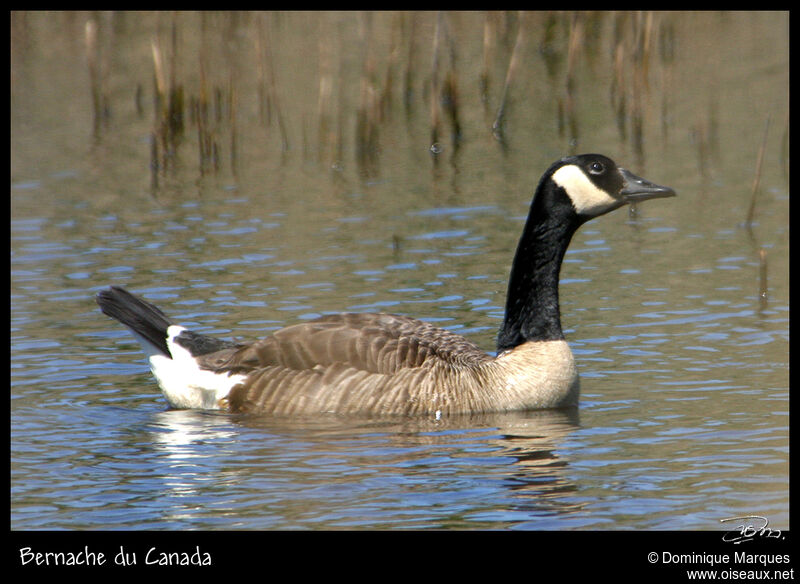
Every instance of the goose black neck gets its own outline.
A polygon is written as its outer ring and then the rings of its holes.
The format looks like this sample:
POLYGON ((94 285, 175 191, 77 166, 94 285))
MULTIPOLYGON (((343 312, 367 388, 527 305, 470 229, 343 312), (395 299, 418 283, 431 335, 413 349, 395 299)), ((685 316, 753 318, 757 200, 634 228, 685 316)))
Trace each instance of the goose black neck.
POLYGON ((573 235, 582 222, 570 204, 562 199, 567 196, 561 189, 550 189, 551 193, 540 185, 535 197, 512 264, 507 296, 504 321, 497 340, 498 353, 529 341, 563 340, 564 336, 561 327, 558 288, 560 268, 567 248, 573 235))

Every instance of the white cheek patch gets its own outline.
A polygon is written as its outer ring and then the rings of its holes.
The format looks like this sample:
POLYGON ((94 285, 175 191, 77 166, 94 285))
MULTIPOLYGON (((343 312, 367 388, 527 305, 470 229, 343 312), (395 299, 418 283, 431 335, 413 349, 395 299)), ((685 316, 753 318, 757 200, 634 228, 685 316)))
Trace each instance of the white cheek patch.
POLYGON ((574 165, 569 165, 559 168, 552 176, 553 181, 565 190, 578 214, 597 215, 609 209, 619 205, 619 200, 614 198, 594 184, 584 173, 580 168, 574 165))

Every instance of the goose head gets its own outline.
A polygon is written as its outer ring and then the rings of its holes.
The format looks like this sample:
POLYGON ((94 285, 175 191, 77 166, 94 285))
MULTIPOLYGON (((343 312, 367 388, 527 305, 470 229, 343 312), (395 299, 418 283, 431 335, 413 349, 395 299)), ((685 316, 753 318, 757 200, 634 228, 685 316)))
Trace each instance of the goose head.
POLYGON ((498 351, 504 351, 528 341, 563 340, 558 299, 559 270, 567 248, 575 231, 587 221, 626 205, 649 199, 676 196, 674 189, 650 182, 619 166, 608 157, 598 154, 584 154, 563 158, 553 163, 542 176, 532 201, 528 217, 511 268, 504 321, 498 337, 498 351))
POLYGON ((675 196, 675 192, 672 188, 656 184, 644 179, 621 167, 607 157, 599 154, 584 154, 564 158, 552 165, 544 180, 550 181, 553 185, 565 193, 579 219, 583 222, 614 210, 624 205, 649 199, 675 196))

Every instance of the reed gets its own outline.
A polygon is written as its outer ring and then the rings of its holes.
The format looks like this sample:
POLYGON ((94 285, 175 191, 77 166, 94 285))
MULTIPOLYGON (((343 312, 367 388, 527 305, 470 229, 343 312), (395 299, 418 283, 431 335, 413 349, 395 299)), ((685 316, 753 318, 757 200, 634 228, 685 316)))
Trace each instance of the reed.
POLYGON ((457 63, 458 59, 457 48, 458 44, 452 31, 452 28, 449 23, 449 19, 446 15, 444 19, 445 27, 445 34, 447 41, 449 60, 449 65, 442 88, 441 99, 448 117, 451 128, 451 142, 453 155, 457 154, 462 138, 462 127, 460 119, 460 101, 458 87, 458 70, 457 63))
POLYGON ((404 20, 404 28, 407 32, 407 47, 405 68, 403 78, 403 100, 407 116, 411 114, 413 110, 414 96, 414 86, 416 59, 417 17, 417 13, 412 13, 408 19, 408 23, 404 20))
MULTIPOLYGON (((345 158, 353 159, 366 174, 375 173, 379 162, 381 139, 398 107, 405 107, 408 136, 418 142, 420 129, 435 162, 442 152, 463 150, 470 121, 478 111, 494 137, 506 150, 519 86, 537 81, 529 78, 541 66, 550 83, 533 91, 553 94, 564 149, 577 150, 586 133, 581 108, 584 72, 608 68, 610 111, 620 140, 637 154, 636 165, 643 166, 651 96, 664 144, 675 129, 672 94, 678 17, 649 11, 600 13, 551 11, 540 15, 521 11, 488 11, 479 16, 425 11, 393 13, 387 16, 365 12, 345 14, 321 13, 304 21, 319 63, 314 96, 301 115, 297 138, 302 141, 303 158, 314 157, 328 168, 343 168, 345 158), (346 36, 353 29, 353 18, 357 18, 362 41, 355 51, 346 36), (342 75, 354 64, 362 69, 352 77, 342 75), (609 42, 607 51, 594 50, 600 41, 609 42), (477 81, 478 101, 472 90, 462 91, 477 81), (413 121, 415 108, 424 116, 413 121), (534 38, 539 46, 527 47, 534 38)), ((291 97, 280 83, 285 66, 284 31, 279 26, 286 15, 263 12, 247 16, 204 12, 190 17, 181 12, 160 12, 151 45, 154 115, 151 150, 152 184, 177 164, 177 149, 185 135, 198 142, 190 153, 202 176, 230 163, 235 172, 247 129, 242 127, 251 103, 269 141, 275 141, 286 154, 294 138, 290 121, 296 104, 285 101, 291 97), (253 80, 234 70, 239 62, 217 58, 245 37, 255 50, 246 51, 253 80)), ((102 18, 92 15, 85 24, 85 40, 95 133, 108 121, 108 99, 104 85, 104 46, 112 44, 102 18)), ((689 127, 699 170, 706 176, 716 150, 720 109, 712 102, 707 117, 699 115, 689 127)), ((149 104, 149 84, 136 84, 136 111, 142 114, 149 104)), ((748 207, 747 225, 752 224, 757 198, 757 179, 748 207)), ((788 153, 788 119, 781 150, 788 153)))
POLYGON ((137 114, 140 117, 144 115, 144 104, 143 106, 144 91, 143 87, 141 83, 137 83, 135 91, 134 101, 137 114))
POLYGON ((709 158, 712 164, 717 166, 721 165, 721 158, 719 134, 719 103, 717 97, 717 92, 713 91, 710 94, 708 109, 708 142, 709 158))
POLYGON ((578 150, 579 134, 579 129, 576 105, 577 91, 576 70, 579 48, 583 45, 584 35, 584 28, 583 17, 581 13, 573 13, 570 22, 570 32, 568 46, 566 74, 563 99, 562 114, 564 121, 561 125, 562 129, 569 129, 568 143, 570 152, 574 153, 578 150))
POLYGON ((322 28, 326 22, 321 21, 318 41, 319 71, 317 108, 318 156, 318 162, 326 161, 332 165, 331 157, 335 144, 335 132, 332 117, 332 101, 334 81, 332 48, 334 40, 329 27, 322 28))
POLYGON ((230 147, 229 158, 232 172, 235 177, 237 174, 238 162, 238 125, 237 121, 238 111, 238 95, 235 68, 231 67, 228 83, 229 121, 230 130, 229 135, 229 141, 230 147))
POLYGON ((156 36, 151 43, 151 50, 154 68, 153 71, 156 105, 156 113, 157 119, 163 118, 162 107, 165 102, 166 84, 163 68, 163 61, 158 37, 156 36))
POLYGON ((615 12, 612 16, 612 30, 611 35, 613 46, 611 53, 611 57, 613 69, 609 90, 609 99, 618 134, 622 142, 626 142, 628 137, 627 129, 628 111, 629 104, 628 100, 625 74, 626 70, 626 32, 627 12, 615 12))
POLYGON ((184 90, 178 79, 178 34, 177 15, 173 13, 170 28, 170 51, 165 55, 159 34, 155 34, 151 44, 151 51, 153 60, 155 127, 155 132, 161 144, 161 170, 163 171, 171 167, 175 158, 177 149, 184 132, 184 90))
MULTIPOLYGON (((612 78, 610 89, 610 99, 616 125, 620 138, 624 143, 627 139, 627 111, 628 105, 624 74, 625 68, 625 57, 624 36, 615 36, 615 40, 613 54, 613 62, 614 74, 612 78)), ((616 26, 615 31, 619 32, 616 26)))
POLYGON ((154 130, 150 135, 150 161, 151 193, 155 193, 159 187, 159 172, 160 168, 159 147, 159 138, 156 132, 154 130))
POLYGON ((492 63, 495 50, 495 40, 496 36, 492 12, 487 12, 484 19, 483 34, 483 67, 479 79, 479 94, 481 101, 485 107, 489 105, 489 99, 491 63, 492 63))
POLYGON ((565 85, 568 95, 574 91, 576 84, 575 80, 576 72, 576 65, 578 57, 578 53, 583 41, 583 20, 582 15, 578 12, 571 14, 570 23, 570 31, 568 43, 567 61, 565 81, 565 85))
POLYGON ((176 17, 174 14, 171 26, 171 50, 169 62, 169 82, 167 116, 167 122, 170 139, 174 142, 178 140, 183 133, 184 127, 184 90, 182 84, 178 83, 178 29, 176 17))
MULTIPOLYGON (((346 88, 344 83, 338 83, 338 96, 336 128, 335 134, 331 134, 331 140, 333 144, 334 148, 331 166, 333 170, 341 170, 343 166, 345 143, 344 135, 347 115, 345 94, 346 88)), ((343 54, 342 50, 341 35, 337 35, 339 53, 337 78, 342 79, 344 72, 344 68, 341 56, 343 54)))
POLYGON ((97 23, 93 20, 88 20, 85 25, 85 40, 90 82, 90 92, 92 97, 94 126, 95 134, 99 129, 102 108, 98 66, 97 29, 97 23))
POLYGON ((673 93, 673 82, 675 62, 675 25, 670 15, 660 21, 658 38, 659 46, 659 54, 661 65, 661 130, 664 143, 668 140, 669 131, 671 124, 671 106, 670 99, 673 93))
POLYGON ((787 108, 784 120, 783 131, 781 139, 780 156, 782 170, 785 178, 788 182, 789 170, 789 133, 790 128, 789 119, 789 112, 787 108))
MULTIPOLYGON (((650 89, 649 76, 652 50, 654 43, 654 31, 659 31, 659 40, 666 39, 659 45, 662 65, 672 59, 672 47, 668 39, 669 27, 661 28, 657 27, 657 17, 651 12, 617 12, 613 14, 612 33, 613 47, 611 53, 613 68, 609 93, 612 112, 619 137, 624 142, 630 141, 639 166, 643 166, 645 159, 644 147, 645 141, 644 133, 645 129, 647 97, 650 89)), ((666 136, 668 120, 668 103, 665 97, 662 101, 662 136, 666 136)), ((662 68, 662 80, 666 86, 670 84, 669 73, 664 74, 662 68)))
POLYGON ((710 166, 709 165, 709 146, 708 127, 704 120, 699 119, 690 127, 690 137, 695 146, 696 151, 697 167, 698 173, 704 183, 706 182, 709 177, 710 166))
POLYGON ((209 157, 206 137, 207 133, 206 131, 207 119, 204 113, 201 98, 193 98, 191 104, 192 112, 192 117, 195 121, 197 131, 198 163, 199 172, 201 177, 205 175, 207 161, 209 157))
POLYGON ((90 84, 90 92, 92 97, 93 129, 94 134, 97 135, 108 120, 108 100, 103 89, 102 76, 100 60, 101 60, 98 39, 97 24, 94 19, 89 19, 85 25, 85 41, 90 84))
POLYGON ((462 139, 462 127, 459 115, 460 102, 456 69, 449 70, 445 78, 442 93, 442 99, 446 106, 446 110, 451 126, 451 142, 454 154, 458 150, 462 139))
POLYGON ((746 219, 745 226, 749 229, 751 229, 755 213, 756 204, 763 164, 764 156, 770 124, 771 116, 768 116, 765 124, 763 138, 758 152, 754 177, 751 190, 750 202, 746 219))
POLYGON ((433 38, 431 73, 430 108, 430 141, 431 145, 430 150, 433 155, 434 161, 437 159, 437 154, 441 152, 440 139, 441 110, 440 97, 440 52, 439 48, 442 31, 443 15, 440 10, 437 15, 433 38))
POLYGON ((377 171, 379 143, 380 102, 379 93, 374 83, 376 66, 373 48, 372 19, 370 13, 362 16, 362 64, 360 84, 359 103, 356 115, 355 148, 357 162, 363 177, 376 177, 377 171))
POLYGON ((640 166, 644 166, 644 126, 645 112, 644 101, 649 88, 648 77, 650 57, 650 52, 653 24, 653 12, 636 13, 633 20, 634 30, 634 42, 632 48, 632 62, 633 66, 632 83, 631 124, 631 138, 633 150, 640 166))
POLYGON ((219 171, 220 165, 220 155, 218 142, 216 140, 212 140, 210 151, 211 152, 210 156, 213 169, 216 174, 219 171))
POLYGON ((516 38, 507 69, 503 88, 502 95, 495 119, 492 125, 492 131, 495 138, 503 145, 507 145, 505 135, 504 126, 509 100, 510 88, 517 71, 521 57, 520 55, 525 37, 525 12, 520 12, 519 14, 516 38))
POLYGON ((641 81, 644 87, 648 87, 649 66, 654 23, 654 15, 652 11, 636 12, 634 19, 635 38, 633 55, 641 81))
POLYGON ((266 125, 271 125, 273 113, 278 126, 282 152, 287 152, 290 148, 290 142, 286 124, 279 101, 271 37, 269 29, 269 23, 264 21, 264 15, 259 13, 257 17, 257 23, 256 48, 259 61, 259 69, 263 74, 266 86, 264 100, 262 104, 266 111, 266 125))
POLYGON ((563 50, 557 34, 563 20, 562 16, 554 12, 548 12, 545 16, 543 26, 542 39, 539 44, 539 52, 544 62, 546 68, 548 79, 555 84, 560 68, 563 57, 563 50))
POLYGON ((271 105, 270 101, 271 97, 267 87, 268 83, 268 78, 266 58, 264 45, 265 43, 265 38, 263 15, 258 14, 256 24, 256 34, 254 38, 255 52, 257 63, 256 73, 257 77, 257 91, 259 118, 261 123, 267 125, 271 124, 271 105))
POLYGON ((208 40, 208 15, 204 11, 201 15, 201 36, 200 49, 198 53, 198 76, 199 82, 198 95, 191 100, 192 116, 195 121, 197 129, 198 152, 199 160, 199 171, 202 178, 212 165, 211 160, 212 145, 213 139, 210 127, 210 105, 207 72, 209 68, 208 40))
POLYGON ((394 102, 394 91, 396 71, 400 55, 402 31, 402 20, 400 15, 396 14, 391 18, 389 49, 382 90, 380 96, 380 112, 381 120, 387 119, 391 114, 394 102))
POLYGON ((164 122, 167 116, 166 99, 166 82, 164 74, 162 55, 158 38, 156 35, 151 43, 151 52, 153 60, 154 100, 154 124, 155 128, 153 132, 154 139, 159 142, 161 148, 155 148, 160 157, 157 167, 160 172, 165 166, 167 146, 166 133, 164 122))
POLYGON ((761 310, 766 309, 768 300, 768 279, 767 274, 768 270, 767 261, 767 251, 763 248, 759 248, 759 305, 761 310))

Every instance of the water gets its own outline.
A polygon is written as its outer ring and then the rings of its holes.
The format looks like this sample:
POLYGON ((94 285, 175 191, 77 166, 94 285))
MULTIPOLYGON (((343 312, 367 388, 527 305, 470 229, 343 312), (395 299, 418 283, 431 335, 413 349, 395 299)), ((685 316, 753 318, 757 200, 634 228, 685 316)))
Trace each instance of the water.
MULTIPOLYGON (((210 83, 222 82, 233 67, 239 76, 236 134, 219 122, 220 169, 199 173, 195 128, 190 125, 169 169, 150 174, 152 35, 170 25, 167 16, 100 15, 110 115, 98 131, 94 127, 83 36, 87 14, 13 14, 12 69, 10 527, 17 530, 309 530, 332 529, 717 530, 723 517, 763 515, 775 529, 788 529, 788 187, 781 141, 788 109, 788 18, 783 13, 656 14, 654 31, 674 30, 675 61, 652 58, 642 151, 618 132, 609 103, 611 16, 586 23, 587 52, 578 60, 578 136, 559 134, 556 120, 565 62, 548 78, 540 46, 544 16, 532 14, 523 74, 512 87, 505 149, 489 132, 506 67, 499 66, 486 110, 477 92, 484 15, 450 14, 449 29, 459 43, 462 138, 458 150, 445 134, 438 163, 431 160, 428 85, 435 18, 418 14, 414 107, 406 110, 399 96, 380 128, 380 146, 369 161, 359 157, 353 139, 362 62, 343 47, 360 42, 358 14, 288 14, 269 22, 290 147, 259 116, 251 54, 258 18, 214 16, 209 27, 209 57, 229 66, 209 68, 210 83), (678 198, 644 203, 633 216, 622 210, 588 223, 576 234, 562 270, 561 299, 564 326, 583 376, 580 410, 429 419, 259 418, 167 409, 132 336, 98 311, 93 295, 111 283, 142 293, 176 320, 198 331, 236 339, 254 339, 282 326, 333 311, 383 311, 417 316, 464 335, 490 351, 501 320, 508 268, 536 181, 549 163, 573 149, 606 152, 633 171, 678 190, 678 198), (297 32, 315 29, 335 37, 333 56, 341 61, 342 156, 332 167, 316 141, 320 46, 297 32), (771 118, 753 229, 743 229, 764 123, 771 118), (142 86, 144 111, 137 111, 136 85, 142 86), (230 55, 216 48, 229 35, 230 55)), ((196 90, 198 15, 178 15, 187 94, 196 90)), ((377 63, 390 45, 392 14, 379 14, 371 22, 377 63)), ((569 35, 564 27, 552 42, 564 57, 569 35)), ((497 44, 495 60, 506 64, 512 45, 497 44)))

